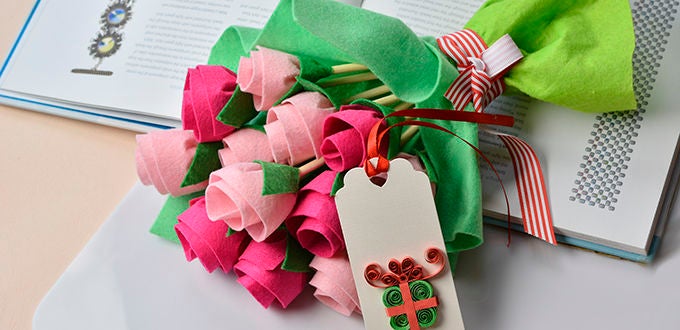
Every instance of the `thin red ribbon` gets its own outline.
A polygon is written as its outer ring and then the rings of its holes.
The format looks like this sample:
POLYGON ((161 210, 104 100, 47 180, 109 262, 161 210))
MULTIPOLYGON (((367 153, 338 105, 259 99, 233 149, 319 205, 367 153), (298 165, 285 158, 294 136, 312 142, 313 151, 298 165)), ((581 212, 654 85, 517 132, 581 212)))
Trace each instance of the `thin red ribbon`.
MULTIPOLYGON (((364 169, 369 177, 389 171, 389 161, 386 156, 380 152, 381 148, 381 143, 385 140, 384 137, 392 128, 404 126, 419 126, 433 128, 444 132, 456 137, 469 146, 487 163, 495 174, 503 192, 505 199, 507 210, 508 238, 508 246, 511 241, 510 227, 511 221, 509 199, 500 175, 492 163, 480 149, 457 134, 443 127, 433 123, 419 120, 406 120, 386 127, 380 125, 381 121, 377 122, 370 131, 368 139, 367 152, 368 156, 364 164, 364 169), (377 158, 376 164, 371 163, 373 158, 377 158)), ((505 115, 491 114, 472 112, 443 110, 439 109, 408 109, 395 112, 383 118, 383 120, 392 117, 414 117, 430 119, 450 120, 484 124, 497 125, 510 127, 514 125, 514 117, 505 115)))

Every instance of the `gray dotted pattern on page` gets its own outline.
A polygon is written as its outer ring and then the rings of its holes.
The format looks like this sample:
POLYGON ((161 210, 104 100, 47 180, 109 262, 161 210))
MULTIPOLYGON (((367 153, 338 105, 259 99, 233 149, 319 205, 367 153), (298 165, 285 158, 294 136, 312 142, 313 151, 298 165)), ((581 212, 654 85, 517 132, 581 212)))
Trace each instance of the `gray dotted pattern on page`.
POLYGON ((643 119, 664 52, 680 2, 663 0, 649 1, 636 1, 632 11, 636 40, 636 46, 633 56, 633 83, 638 106, 637 110, 601 114, 597 116, 585 148, 569 200, 593 207, 614 211, 623 187, 631 155, 634 151, 639 128, 643 119))

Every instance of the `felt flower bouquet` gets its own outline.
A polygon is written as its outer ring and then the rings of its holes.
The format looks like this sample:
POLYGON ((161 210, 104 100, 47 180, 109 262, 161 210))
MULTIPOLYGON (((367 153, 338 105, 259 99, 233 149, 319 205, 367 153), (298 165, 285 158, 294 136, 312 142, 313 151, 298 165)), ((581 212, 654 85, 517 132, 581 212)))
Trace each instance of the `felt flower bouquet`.
POLYGON ((344 315, 360 311, 333 196, 341 185, 344 171, 366 165, 369 158, 405 158, 429 176, 451 265, 459 252, 482 244, 481 188, 476 145, 478 124, 487 121, 449 115, 476 112, 484 119, 483 108, 502 92, 521 92, 541 100, 584 111, 613 111, 634 108, 631 60, 634 43, 628 2, 610 0, 595 4, 585 0, 571 6, 559 1, 488 1, 469 22, 464 33, 440 38, 419 38, 399 20, 328 0, 282 0, 263 30, 230 26, 214 46, 208 64, 187 70, 182 111, 182 128, 138 135, 137 168, 141 181, 170 196, 151 231, 168 239, 180 242, 189 261, 197 258, 207 271, 235 272, 236 278, 262 306, 288 306, 308 284, 315 286, 317 299, 344 315), (511 63, 500 63, 507 48, 519 57, 511 63), (512 44, 498 53, 488 51, 510 39, 512 44), (460 53, 476 43, 480 44, 480 52, 460 53), (377 140, 373 152, 366 147, 377 140), (470 34, 476 41, 465 43, 470 34))

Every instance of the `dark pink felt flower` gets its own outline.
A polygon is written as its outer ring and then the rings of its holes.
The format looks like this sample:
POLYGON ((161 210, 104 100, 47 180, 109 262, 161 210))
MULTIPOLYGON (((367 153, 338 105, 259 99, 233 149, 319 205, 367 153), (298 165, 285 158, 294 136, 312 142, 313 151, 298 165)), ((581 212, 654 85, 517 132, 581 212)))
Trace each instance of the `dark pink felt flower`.
POLYGON ((345 248, 341 229, 334 198, 329 195, 337 173, 331 171, 324 171, 299 190, 297 204, 286 221, 286 227, 297 239, 301 246, 318 256, 331 257, 345 248))
POLYGON ((186 77, 184 89, 182 111, 182 121, 184 129, 193 131, 197 141, 201 143, 218 141, 235 130, 235 128, 218 121, 216 117, 231 97, 236 87, 236 75, 226 67, 214 65, 200 65, 193 69, 189 69, 186 77))
POLYGON ((207 216, 204 196, 191 201, 191 205, 188 209, 178 216, 178 222, 175 226, 175 230, 184 250, 187 261, 191 261, 197 257, 208 272, 212 272, 218 267, 222 269, 225 273, 230 271, 250 241, 250 237, 244 232, 235 232, 227 237, 228 227, 223 221, 211 221, 207 216))
POLYGON ((262 242, 251 242, 234 266, 234 271, 238 278, 238 282, 246 288, 251 294, 263 307, 267 308, 276 300, 284 309, 301 293, 307 283, 308 273, 287 271, 280 268, 285 258, 288 236, 285 231, 279 230, 273 234, 266 240, 262 242))
POLYGON ((335 171, 340 172, 362 165, 367 157, 366 145, 368 136, 371 129, 382 117, 380 113, 370 107, 358 105, 351 105, 349 106, 343 106, 340 111, 330 115, 326 118, 323 124, 322 142, 320 148, 321 153, 328 167, 335 171))

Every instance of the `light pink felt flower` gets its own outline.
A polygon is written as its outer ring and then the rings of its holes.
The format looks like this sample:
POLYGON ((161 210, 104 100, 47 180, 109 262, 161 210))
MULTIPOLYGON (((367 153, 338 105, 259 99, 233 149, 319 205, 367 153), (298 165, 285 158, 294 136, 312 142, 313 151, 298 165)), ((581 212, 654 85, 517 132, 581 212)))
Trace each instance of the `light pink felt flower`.
POLYGON ((262 242, 251 242, 234 266, 234 271, 238 278, 238 282, 246 288, 251 294, 263 307, 267 308, 276 300, 284 309, 302 292, 307 282, 308 273, 289 272, 280 268, 285 257, 288 237, 285 231, 279 230, 273 234, 266 240, 262 242))
POLYGON ((267 195, 262 195, 264 181, 262 166, 256 163, 235 163, 211 173, 208 186, 206 190, 206 209, 209 218, 214 221, 223 220, 228 226, 237 231, 246 230, 255 241, 263 241, 281 225, 294 206, 296 198, 296 193, 287 193, 267 195))
POLYGON ((193 159, 197 143, 192 132, 178 129, 153 131, 149 133, 136 136, 137 145, 135 157, 138 176, 143 184, 152 185, 162 194, 170 194, 174 196, 179 196, 202 190, 207 186, 207 181, 184 187, 180 187, 193 159))
POLYGON ((244 232, 235 232, 227 237, 228 227, 224 222, 220 221, 215 222, 210 220, 207 215, 205 205, 205 197, 200 197, 191 201, 188 209, 178 216, 178 222, 175 226, 175 230, 184 250, 187 261, 191 261, 197 257, 208 272, 212 272, 219 266, 225 273, 230 271, 250 241, 250 237, 244 232))
POLYGON ((189 69, 185 80, 182 110, 182 121, 184 130, 192 130, 198 143, 218 141, 235 130, 235 128, 218 121, 216 117, 231 97, 236 87, 236 75, 226 67, 214 65, 200 65, 193 69, 189 69))
POLYGON ((231 164, 241 162, 251 162, 257 160, 268 162, 273 161, 273 157, 268 139, 265 133, 255 129, 247 128, 243 128, 227 136, 222 141, 225 147, 217 152, 222 166, 225 167, 231 164))
POLYGON ((273 156, 276 163, 294 165, 305 161, 313 157, 320 158, 319 150, 322 137, 322 125, 325 118, 336 110, 327 98, 318 92, 304 92, 295 95, 269 110, 267 116, 267 123, 264 128, 269 139, 273 156))
POLYGON ((340 111, 330 115, 326 118, 323 124, 323 139, 320 149, 322 155, 328 167, 335 171, 341 172, 362 165, 367 157, 367 153, 366 148, 368 136, 372 127, 383 117, 379 112, 370 107, 359 105, 342 106, 340 111))
POLYGON ((300 245, 315 255, 329 258, 345 248, 344 240, 334 198, 329 196, 337 173, 331 171, 324 171, 299 190, 297 204, 285 222, 288 229, 297 239, 300 245))
POLYGON ((361 313, 358 296, 349 261, 345 252, 331 258, 325 258, 316 256, 309 265, 317 271, 310 281, 310 285, 316 288, 314 295, 318 300, 334 310, 346 316, 350 316, 352 312, 361 313))
POLYGON ((292 55, 279 51, 263 47, 259 47, 250 53, 250 58, 241 57, 239 64, 237 82, 242 91, 252 94, 255 108, 260 111, 270 109, 274 103, 284 96, 296 82, 296 77, 300 71, 300 64, 298 58, 292 55))

